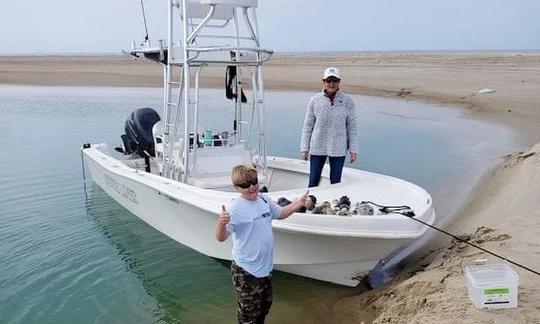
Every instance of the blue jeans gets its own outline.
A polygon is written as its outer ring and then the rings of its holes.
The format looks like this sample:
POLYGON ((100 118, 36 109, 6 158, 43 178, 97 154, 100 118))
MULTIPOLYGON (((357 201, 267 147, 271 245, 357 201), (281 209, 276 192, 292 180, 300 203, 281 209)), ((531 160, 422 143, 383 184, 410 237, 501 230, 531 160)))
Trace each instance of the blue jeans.
MULTIPOLYGON (((326 161, 327 155, 310 155, 310 168, 309 187, 315 187, 319 185, 320 180, 323 168, 326 161)), ((345 160, 345 156, 335 157, 329 156, 330 172, 330 180, 331 184, 339 183, 341 180, 342 172, 345 160)))

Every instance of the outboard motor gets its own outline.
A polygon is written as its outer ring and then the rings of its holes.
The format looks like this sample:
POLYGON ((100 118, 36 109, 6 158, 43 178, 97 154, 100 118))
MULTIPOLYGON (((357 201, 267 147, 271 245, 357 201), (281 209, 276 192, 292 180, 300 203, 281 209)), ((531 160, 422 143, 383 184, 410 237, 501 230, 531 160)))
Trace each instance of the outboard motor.
POLYGON ((160 120, 159 114, 152 108, 144 107, 146 108, 139 108, 133 111, 125 123, 125 130, 126 134, 120 136, 123 143, 123 150, 124 154, 130 154, 135 153, 143 157, 147 158, 150 156, 155 157, 155 148, 152 130, 153 126, 160 120))

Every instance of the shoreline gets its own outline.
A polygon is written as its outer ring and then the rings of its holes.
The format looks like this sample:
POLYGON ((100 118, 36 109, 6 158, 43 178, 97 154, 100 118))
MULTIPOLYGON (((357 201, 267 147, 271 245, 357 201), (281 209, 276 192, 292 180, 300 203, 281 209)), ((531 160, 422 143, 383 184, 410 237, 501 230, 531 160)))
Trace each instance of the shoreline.
MULTIPOLYGON (((473 117, 504 124, 516 129, 526 138, 525 145, 530 146, 540 137, 540 132, 536 128, 533 121, 540 123, 538 108, 540 94, 533 93, 540 88, 540 53, 520 52, 478 52, 438 53, 392 52, 372 53, 348 53, 276 54, 265 66, 265 89, 270 90, 320 92, 320 74, 324 66, 336 65, 341 69, 343 76, 342 90, 347 93, 407 99, 464 107, 473 117), (492 88, 497 91, 492 94, 477 94, 478 89, 492 88)), ((160 65, 143 59, 134 59, 125 55, 83 55, 73 56, 50 55, 46 56, 0 56, 0 84, 48 86, 63 86, 162 87, 162 69, 160 65)), ((224 88, 224 69, 208 68, 204 71, 207 81, 202 83, 203 87, 224 88)))
MULTIPOLYGON (((299 54, 277 54, 265 68, 265 86, 266 90, 295 91, 320 91, 320 74, 325 66, 335 65, 341 69, 343 77, 343 91, 353 94, 369 95, 425 101, 460 107, 471 117, 508 126, 519 136, 518 152, 507 155, 499 165, 485 175, 475 187, 463 206, 444 228, 452 233, 467 236, 482 247, 523 263, 534 269, 540 269, 540 261, 530 257, 540 254, 540 244, 533 243, 540 227, 540 144, 540 95, 540 53, 408 53, 393 52, 388 53, 318 53, 306 56, 299 54), (493 94, 481 95, 477 91, 483 87, 497 90, 493 94)), ((477 311, 468 299, 462 267, 488 255, 463 244, 452 242, 435 245, 432 250, 423 249, 392 282, 360 295, 344 298, 334 306, 333 313, 341 322, 359 322, 368 314, 375 314, 374 323, 390 323, 409 322, 414 323, 439 322, 454 318, 460 322, 540 322, 540 288, 536 277, 514 266, 520 277, 520 294, 517 309, 477 311)), ((38 56, 8 57, 0 56, 0 84, 51 86, 86 86, 161 87, 162 71, 159 65, 122 56, 38 56)), ((207 69, 211 82, 203 83, 205 87, 222 88, 224 74, 221 70, 207 69)), ((501 260, 489 258, 495 264, 501 260)))

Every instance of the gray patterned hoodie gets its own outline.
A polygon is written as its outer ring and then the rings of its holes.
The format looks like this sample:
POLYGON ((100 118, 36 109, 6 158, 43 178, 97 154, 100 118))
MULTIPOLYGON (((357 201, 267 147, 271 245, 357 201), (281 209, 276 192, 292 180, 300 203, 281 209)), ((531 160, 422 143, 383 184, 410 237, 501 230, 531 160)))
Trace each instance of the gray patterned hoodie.
POLYGON ((351 97, 338 90, 332 103, 330 98, 325 95, 324 91, 313 96, 308 103, 302 131, 301 148, 301 152, 308 152, 312 155, 345 156, 348 150, 356 154, 358 142, 357 135, 357 126, 355 112, 355 104, 351 97))

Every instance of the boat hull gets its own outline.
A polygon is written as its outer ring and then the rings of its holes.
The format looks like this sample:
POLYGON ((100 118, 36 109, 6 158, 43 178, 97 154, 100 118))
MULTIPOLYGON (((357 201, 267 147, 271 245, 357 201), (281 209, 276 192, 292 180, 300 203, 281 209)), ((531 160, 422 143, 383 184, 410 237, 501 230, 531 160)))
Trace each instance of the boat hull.
MULTIPOLYGON (((378 261, 400 247, 422 235, 426 230, 425 226, 415 225, 400 232, 391 231, 392 227, 403 228, 404 216, 392 216, 381 231, 363 230, 373 225, 374 218, 367 216, 346 217, 323 215, 295 214, 285 220, 278 220, 273 222, 275 243, 274 252, 274 269, 311 278, 349 286, 356 286, 359 279, 375 266, 378 261), (341 231, 326 224, 336 224, 342 223, 341 231)), ((83 150, 84 162, 91 175, 94 182, 123 207, 159 231, 178 242, 210 257, 231 260, 231 239, 220 243, 215 238, 215 226, 219 209, 222 204, 228 204, 238 193, 202 189, 134 169, 106 154, 106 146, 95 146, 83 150)), ((432 223, 436 217, 430 203, 421 216, 427 223, 432 223)))

